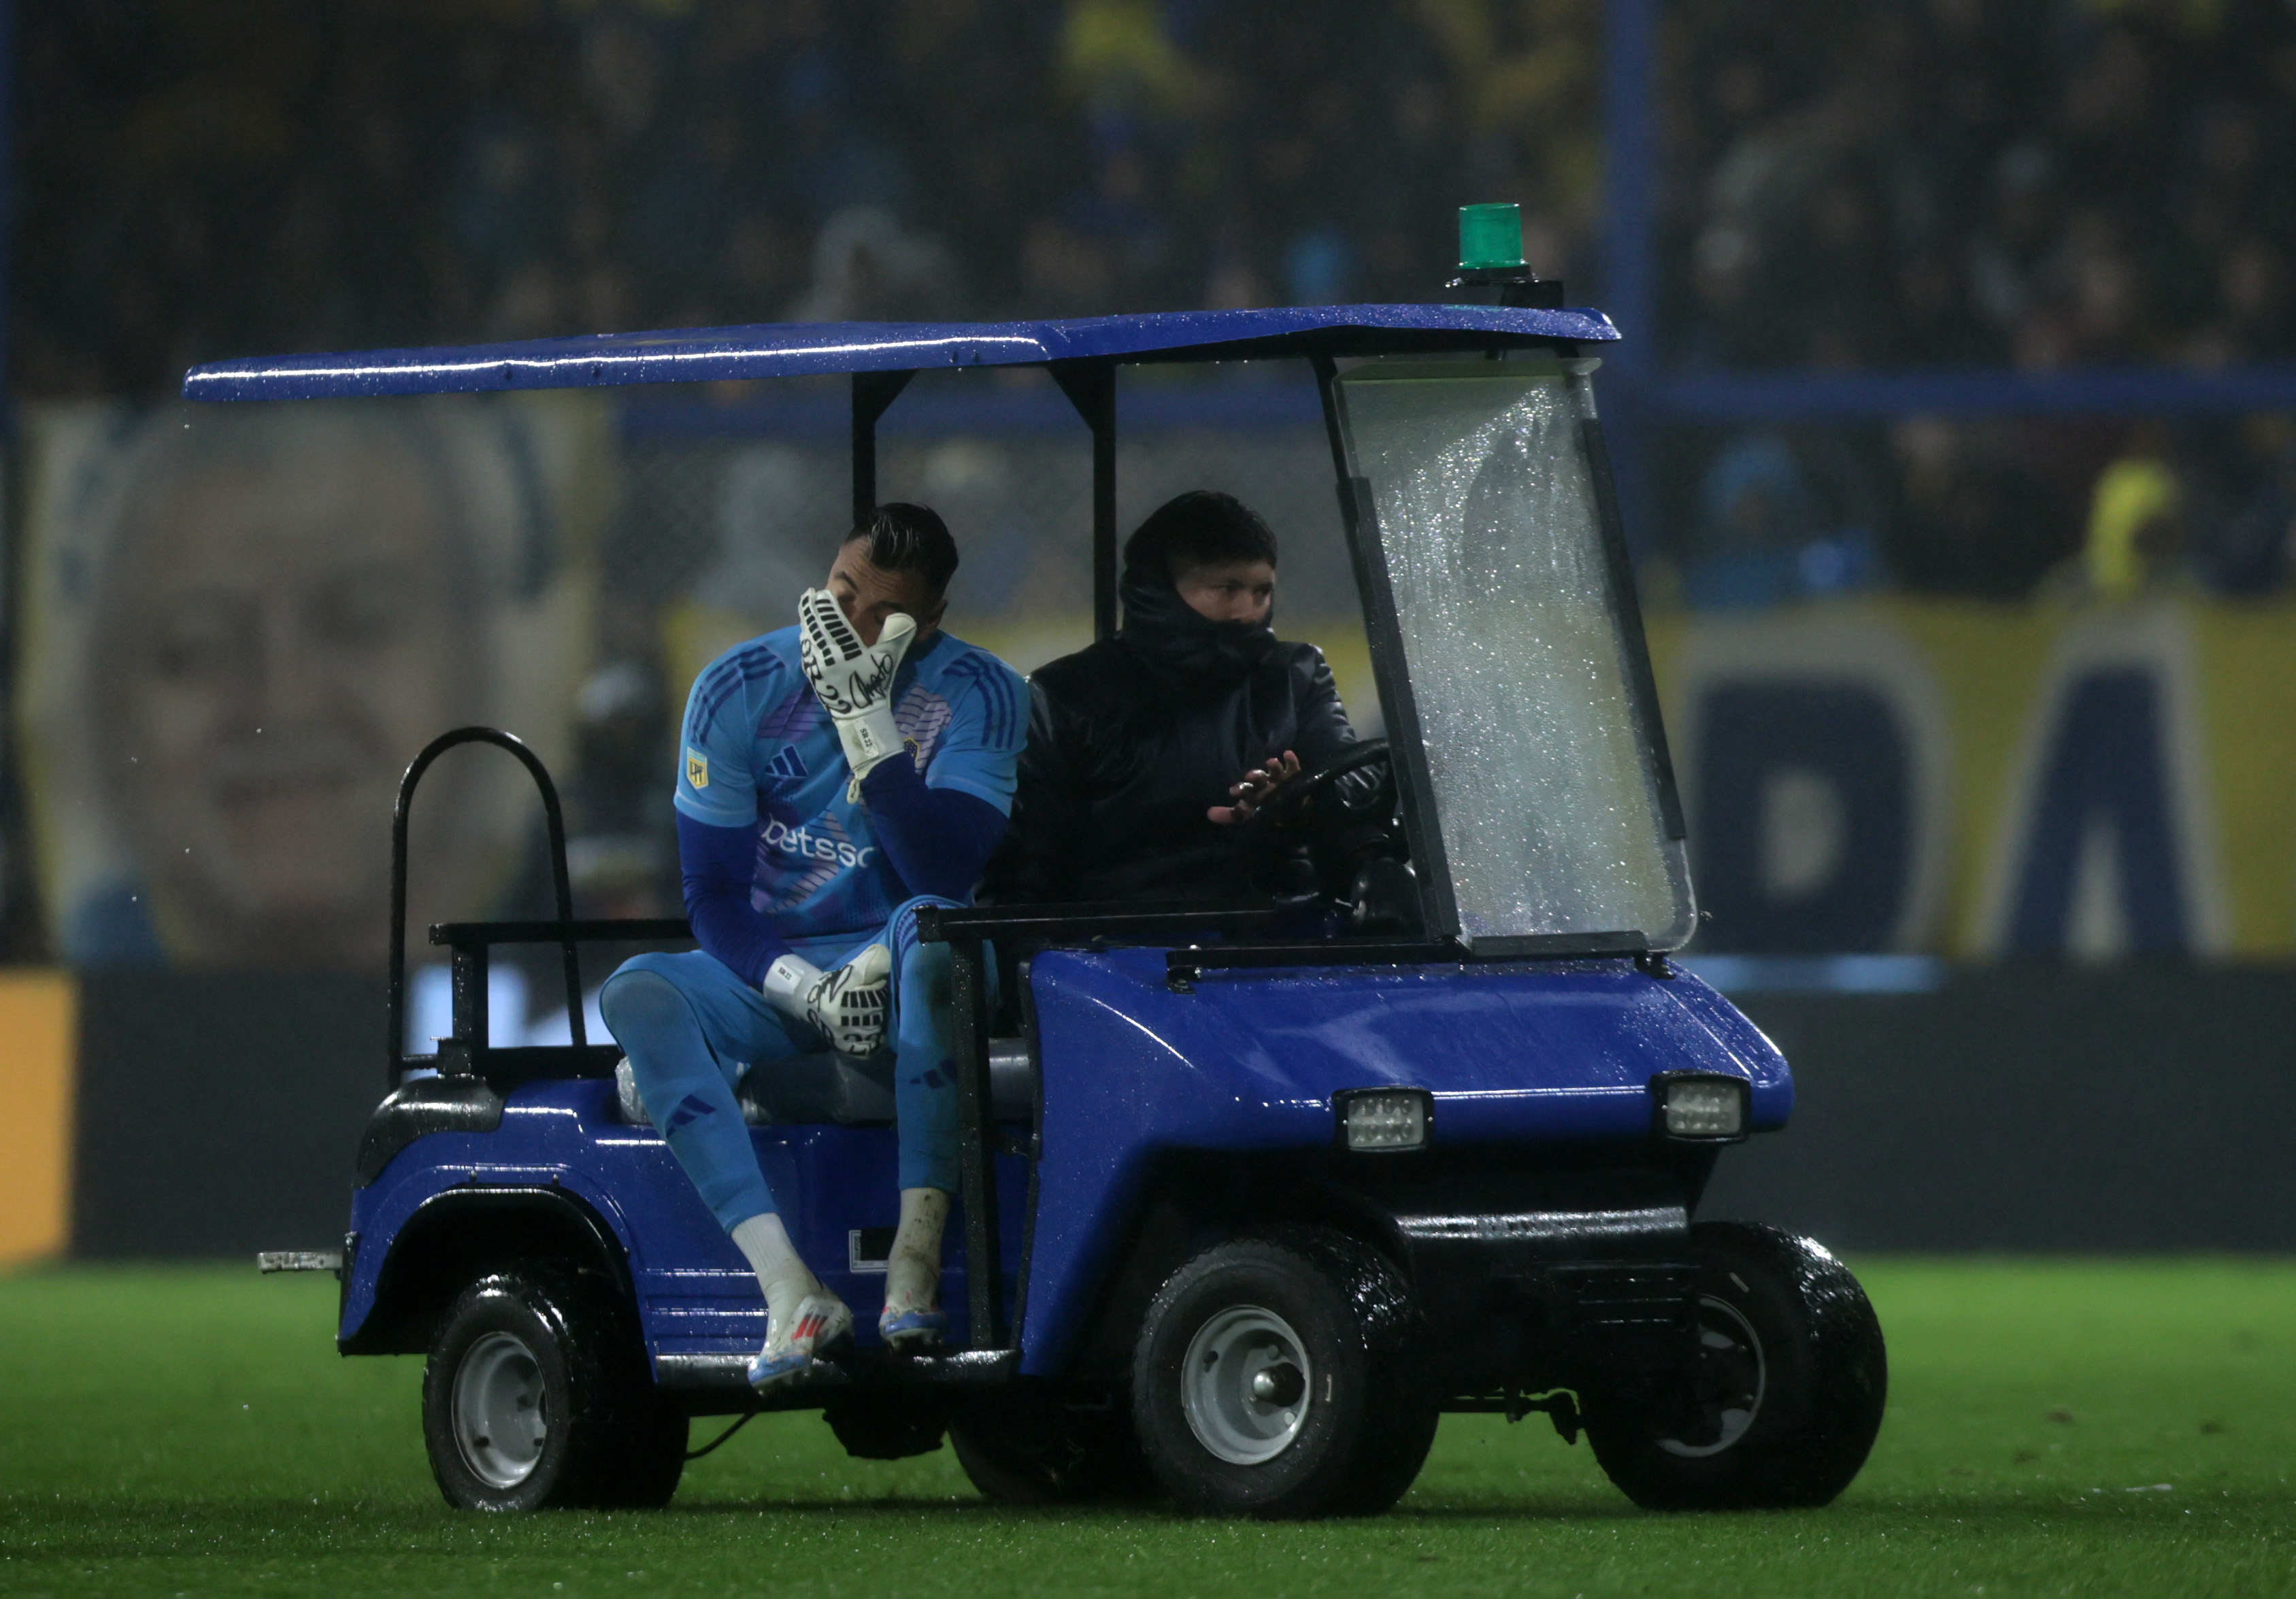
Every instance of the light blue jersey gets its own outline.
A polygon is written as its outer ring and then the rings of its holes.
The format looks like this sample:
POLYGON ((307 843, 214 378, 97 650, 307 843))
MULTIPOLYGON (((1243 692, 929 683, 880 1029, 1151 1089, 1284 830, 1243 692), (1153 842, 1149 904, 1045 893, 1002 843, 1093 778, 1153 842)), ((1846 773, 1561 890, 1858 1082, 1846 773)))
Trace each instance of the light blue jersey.
MULTIPOLYGON (((791 626, 729 650, 698 676, 688 700, 675 804, 683 813, 709 826, 758 828, 751 905, 791 941, 873 931, 910 896, 877 845, 865 806, 847 797, 850 771, 832 722, 799 667, 799 630, 791 626)), ((1019 755, 1027 736, 1028 701, 1022 678, 996 657, 940 631, 906 658, 895 683, 895 721, 929 787, 961 791, 1010 814, 1019 755)))

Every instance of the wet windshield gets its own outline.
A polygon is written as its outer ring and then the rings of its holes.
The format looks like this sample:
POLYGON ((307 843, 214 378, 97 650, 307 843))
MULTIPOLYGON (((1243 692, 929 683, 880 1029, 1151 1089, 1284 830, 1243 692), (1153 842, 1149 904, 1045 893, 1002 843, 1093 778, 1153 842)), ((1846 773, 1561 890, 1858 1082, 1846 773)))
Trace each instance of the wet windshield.
POLYGON ((1492 362, 1372 361, 1347 372, 1337 383, 1351 475, 1367 481, 1374 512, 1365 554, 1390 586, 1418 732, 1425 748, 1432 815, 1424 821, 1438 902, 1447 889, 1460 935, 1473 940, 1638 933, 1655 949, 1685 942, 1695 918, 1681 841, 1669 836, 1652 750, 1636 689, 1636 666, 1611 577, 1582 422, 1594 414, 1587 381, 1544 357, 1492 362))

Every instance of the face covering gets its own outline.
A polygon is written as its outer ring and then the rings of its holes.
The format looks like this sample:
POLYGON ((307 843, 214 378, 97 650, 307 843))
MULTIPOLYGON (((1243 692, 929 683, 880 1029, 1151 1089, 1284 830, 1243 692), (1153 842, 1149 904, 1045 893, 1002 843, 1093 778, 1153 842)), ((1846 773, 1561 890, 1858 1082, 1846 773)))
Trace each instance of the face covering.
POLYGON ((1127 569, 1119 589, 1125 616, 1119 637, 1127 649, 1147 665, 1168 676, 1209 683, 1228 683, 1242 677, 1268 656, 1276 642, 1272 627, 1273 611, 1263 622, 1214 621, 1198 613, 1180 597, 1171 578, 1161 572, 1135 567, 1127 569))

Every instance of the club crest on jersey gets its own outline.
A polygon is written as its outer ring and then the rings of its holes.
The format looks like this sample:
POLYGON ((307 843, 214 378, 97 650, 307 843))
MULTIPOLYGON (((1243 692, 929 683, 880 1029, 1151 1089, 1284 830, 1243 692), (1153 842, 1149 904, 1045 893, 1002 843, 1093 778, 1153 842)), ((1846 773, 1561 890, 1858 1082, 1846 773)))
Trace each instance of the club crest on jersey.
POLYGON ((695 790, 705 790, 709 785, 709 762, 705 756, 689 747, 685 751, 685 775, 689 785, 695 790))

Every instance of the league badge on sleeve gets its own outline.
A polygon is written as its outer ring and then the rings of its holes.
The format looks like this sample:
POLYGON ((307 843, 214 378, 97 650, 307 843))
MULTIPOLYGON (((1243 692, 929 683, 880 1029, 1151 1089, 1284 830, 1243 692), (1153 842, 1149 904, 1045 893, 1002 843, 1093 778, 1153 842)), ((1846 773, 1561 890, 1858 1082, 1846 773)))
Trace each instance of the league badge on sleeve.
POLYGON ((707 758, 691 747, 685 749, 685 775, 688 784, 694 790, 705 790, 709 785, 709 763, 707 758))

